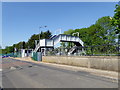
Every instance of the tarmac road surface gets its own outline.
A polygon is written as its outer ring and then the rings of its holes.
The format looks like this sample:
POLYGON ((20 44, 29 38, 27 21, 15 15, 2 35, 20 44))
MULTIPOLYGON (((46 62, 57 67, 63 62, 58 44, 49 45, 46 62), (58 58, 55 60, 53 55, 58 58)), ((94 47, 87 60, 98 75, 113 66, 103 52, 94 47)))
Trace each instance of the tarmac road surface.
POLYGON ((78 71, 74 71, 70 70, 62 69, 58 67, 53 67, 50 65, 46 65, 42 63, 37 64, 30 62, 17 60, 10 58, 6 58, 2 60, 2 86, 0 87, 5 88, 118 88, 118 84, 115 80, 111 80, 111 79, 95 75, 92 74, 88 72, 78 71))

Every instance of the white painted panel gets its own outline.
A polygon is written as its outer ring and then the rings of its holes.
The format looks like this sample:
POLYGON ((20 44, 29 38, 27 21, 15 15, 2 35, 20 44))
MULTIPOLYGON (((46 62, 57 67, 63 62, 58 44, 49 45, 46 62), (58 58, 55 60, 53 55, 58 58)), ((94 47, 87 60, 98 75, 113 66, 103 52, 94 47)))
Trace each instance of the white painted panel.
POLYGON ((53 46, 53 40, 51 40, 47 39, 46 42, 46 46, 53 46))
POLYGON ((58 38, 54 39, 54 44, 55 46, 58 42, 59 44, 60 37, 61 36, 57 37, 58 38))
POLYGON ((23 48, 22 51, 21 49, 22 57, 25 57, 25 50, 23 48))
POLYGON ((63 38, 61 39, 66 41, 66 35, 63 35, 62 37, 63 38))
POLYGON ((74 41, 72 42, 76 41, 76 38, 75 37, 71 37, 71 41, 74 41))
POLYGON ((71 41, 71 37, 69 36, 67 36, 67 41, 71 41))
POLYGON ((40 46, 45 46, 45 39, 41 39, 43 40, 40 40, 40 46))

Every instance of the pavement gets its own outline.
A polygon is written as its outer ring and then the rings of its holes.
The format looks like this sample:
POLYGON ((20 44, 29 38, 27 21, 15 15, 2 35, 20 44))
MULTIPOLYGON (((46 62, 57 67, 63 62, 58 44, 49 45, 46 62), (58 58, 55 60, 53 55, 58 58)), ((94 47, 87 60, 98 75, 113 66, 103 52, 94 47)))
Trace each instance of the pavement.
POLYGON ((45 61, 41 62, 32 60, 30 57, 26 57, 22 58, 16 58, 14 59, 18 59, 22 61, 26 61, 35 63, 39 64, 40 63, 47 65, 45 64, 52 66, 52 67, 56 67, 69 70, 76 71, 82 71, 89 72, 89 73, 97 75, 102 76, 107 78, 116 79, 117 82, 118 80, 118 72, 112 71, 103 70, 90 68, 82 67, 68 65, 60 64, 53 63, 43 62, 45 61))
POLYGON ((2 83, 1 87, 4 88, 118 88, 118 80, 113 78, 104 77, 100 75, 91 73, 87 71, 83 70, 72 69, 71 70, 69 66, 67 66, 63 68, 63 66, 56 65, 38 62, 31 62, 26 60, 22 60, 11 58, 6 58, 2 60, 2 83))

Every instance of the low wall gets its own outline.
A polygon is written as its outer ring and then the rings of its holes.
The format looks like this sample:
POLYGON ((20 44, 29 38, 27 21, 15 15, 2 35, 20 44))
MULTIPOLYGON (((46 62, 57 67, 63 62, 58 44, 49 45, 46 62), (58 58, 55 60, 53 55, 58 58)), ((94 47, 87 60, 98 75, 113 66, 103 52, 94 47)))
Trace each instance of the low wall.
POLYGON ((118 68, 118 56, 43 56, 42 59, 43 62, 55 63, 60 64, 72 65, 77 66, 91 68, 104 70, 115 71, 120 71, 118 68))

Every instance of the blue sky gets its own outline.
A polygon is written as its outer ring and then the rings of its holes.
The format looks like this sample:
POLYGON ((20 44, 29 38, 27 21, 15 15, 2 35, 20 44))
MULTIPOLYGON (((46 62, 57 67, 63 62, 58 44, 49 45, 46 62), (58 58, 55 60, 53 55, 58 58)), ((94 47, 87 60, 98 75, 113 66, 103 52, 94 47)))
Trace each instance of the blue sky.
MULTIPOLYGON (((65 31, 66 31, 69 29, 74 29, 88 27, 93 24, 94 24, 97 19, 102 17, 105 16, 110 16, 112 17, 114 15, 115 5, 118 3, 116 2, 75 2, 76 3, 70 2, 29 2, 17 2, 19 3, 11 2, 3 2, 2 5, 2 47, 8 46, 12 45, 21 41, 27 41, 30 37, 30 36, 34 34, 38 34, 40 30, 43 31, 49 30, 54 34, 57 29, 61 28, 63 33, 65 31), (41 28, 39 31, 39 26, 43 26, 46 25, 49 27, 45 28, 41 28)), ((59 35, 59 32, 58 33, 59 35)))

